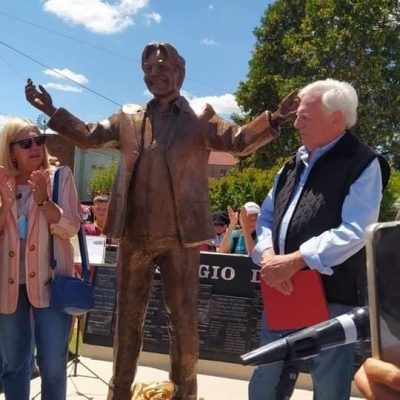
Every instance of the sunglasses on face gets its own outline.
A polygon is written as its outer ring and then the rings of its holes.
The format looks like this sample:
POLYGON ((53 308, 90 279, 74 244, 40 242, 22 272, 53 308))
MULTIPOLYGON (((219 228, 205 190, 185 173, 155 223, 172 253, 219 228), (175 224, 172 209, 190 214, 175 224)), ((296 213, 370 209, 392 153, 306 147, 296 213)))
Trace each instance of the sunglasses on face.
POLYGON ((41 135, 33 138, 27 138, 23 139, 13 142, 9 143, 12 145, 16 145, 17 144, 23 149, 30 149, 32 146, 34 141, 37 147, 38 146, 40 147, 44 145, 46 140, 46 136, 41 135))

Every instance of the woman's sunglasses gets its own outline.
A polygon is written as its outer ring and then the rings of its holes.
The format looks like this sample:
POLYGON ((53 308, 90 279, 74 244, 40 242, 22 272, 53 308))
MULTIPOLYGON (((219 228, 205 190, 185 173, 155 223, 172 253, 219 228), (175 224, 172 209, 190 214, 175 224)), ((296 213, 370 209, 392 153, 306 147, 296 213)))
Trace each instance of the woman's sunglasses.
POLYGON ((14 145, 18 144, 22 149, 30 149, 32 146, 34 141, 37 147, 38 146, 40 147, 44 145, 46 140, 46 136, 43 135, 32 138, 27 138, 23 139, 13 142, 10 143, 10 145, 14 145))

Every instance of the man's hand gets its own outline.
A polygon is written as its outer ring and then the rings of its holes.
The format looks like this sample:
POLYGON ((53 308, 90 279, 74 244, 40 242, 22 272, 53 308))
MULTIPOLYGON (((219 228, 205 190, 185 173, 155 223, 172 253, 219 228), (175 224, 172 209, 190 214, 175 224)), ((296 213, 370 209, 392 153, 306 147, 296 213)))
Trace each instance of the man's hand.
POLYGON ((294 287, 293 284, 292 279, 290 279, 288 280, 283 282, 277 285, 276 285, 274 289, 278 290, 280 292, 285 295, 290 295, 293 291, 294 287))
POLYGON ((283 99, 278 109, 271 115, 270 124, 273 128, 276 128, 288 121, 295 119, 296 114, 298 106, 300 102, 299 98, 297 97, 299 90, 295 89, 283 99))
POLYGON ((368 358, 360 368, 355 375, 354 380, 357 386, 367 400, 395 400, 400 398, 400 368, 392 364, 371 358, 368 358))
MULTIPOLYGON (((264 280, 268 285, 272 287, 276 287, 284 282, 289 281, 294 274, 305 266, 305 263, 299 251, 285 255, 275 255, 271 258, 266 254, 264 259, 264 252, 263 255, 261 265, 261 275, 264 280)), ((282 289, 282 286, 279 287, 282 289)))
MULTIPOLYGON (((281 283, 275 286, 275 289, 285 295, 289 295, 292 293, 293 289, 293 284, 291 279, 288 279, 288 280, 281 283)), ((265 265, 275 257, 275 253, 272 247, 267 249, 262 252, 261 263, 262 267, 263 266, 265 265)), ((264 279, 262 275, 260 276, 264 279)))
POLYGON ((25 87, 25 96, 27 101, 33 106, 46 114, 51 117, 57 109, 53 105, 52 99, 49 93, 45 90, 43 86, 39 85, 40 92, 38 91, 30 78, 29 78, 25 87))

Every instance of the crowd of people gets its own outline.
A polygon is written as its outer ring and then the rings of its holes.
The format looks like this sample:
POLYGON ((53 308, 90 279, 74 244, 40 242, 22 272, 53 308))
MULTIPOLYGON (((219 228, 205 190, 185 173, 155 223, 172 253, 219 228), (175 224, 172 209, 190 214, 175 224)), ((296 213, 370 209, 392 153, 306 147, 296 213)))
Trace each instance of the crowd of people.
MULTIPOLYGON (((49 126, 85 149, 112 145, 120 150, 124 168, 119 169, 112 194, 95 196, 92 208, 94 219, 84 224, 88 235, 105 235, 119 245, 118 270, 118 316, 115 340, 113 376, 110 385, 109 400, 130 400, 143 336, 143 324, 156 263, 161 271, 170 334, 171 380, 175 388, 174 399, 193 400, 197 398, 196 366, 198 358, 197 305, 199 250, 246 255, 260 266, 261 277, 267 285, 288 297, 293 292, 293 275, 307 267, 320 273, 331 318, 343 314, 355 306, 365 304, 365 263, 364 234, 366 226, 377 221, 383 191, 389 180, 390 168, 385 159, 374 150, 361 143, 350 131, 357 121, 358 98, 355 89, 348 83, 330 79, 314 82, 288 95, 274 113, 267 111, 241 128, 218 117, 209 105, 197 116, 179 92, 185 76, 185 61, 170 44, 157 43, 146 46, 142 55, 144 81, 154 98, 136 113, 124 107, 105 122, 94 124, 84 123, 64 109, 55 107, 49 93, 29 80, 25 89, 26 98, 35 107, 50 116, 49 126), (210 148, 246 156, 279 136, 281 124, 293 121, 302 143, 296 154, 281 168, 261 207, 251 199, 236 211, 230 206, 211 214, 207 188, 206 167, 210 148)), ((7 123, 0 134, 0 258, 2 262, 0 285, 0 376, 7 400, 29 400, 34 348, 41 377, 42 400, 66 400, 66 372, 71 316, 50 307, 50 235, 54 238, 57 266, 55 274, 75 275, 70 239, 78 232, 82 219, 72 172, 67 166, 60 167, 60 188, 57 204, 52 201, 54 173, 57 167, 46 150, 45 137, 31 121, 16 118, 7 123)), ((327 350, 309 361, 315 400, 349 400, 354 364, 354 343, 327 350)), ((367 399, 394 399, 400 396, 400 372, 397 366, 369 358, 355 375, 355 382, 367 399)), ((249 384, 249 400, 273 399, 283 365, 278 363, 255 368, 249 384)), ((275 341, 288 332, 269 329, 268 316, 263 312, 260 346, 275 341)))

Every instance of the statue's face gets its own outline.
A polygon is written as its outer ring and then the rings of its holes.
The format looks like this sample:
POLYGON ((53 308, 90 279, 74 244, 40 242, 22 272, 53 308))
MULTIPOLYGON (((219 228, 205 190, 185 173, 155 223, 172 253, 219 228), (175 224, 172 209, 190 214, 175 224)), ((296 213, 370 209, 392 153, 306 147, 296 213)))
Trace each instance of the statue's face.
POLYGON ((175 99, 179 96, 179 81, 180 71, 178 67, 172 63, 158 50, 150 54, 148 58, 143 65, 145 83, 149 91, 157 98, 167 101, 171 101, 175 99))

